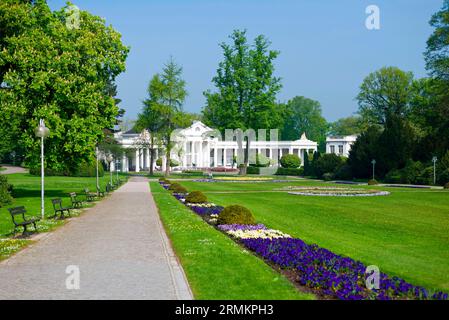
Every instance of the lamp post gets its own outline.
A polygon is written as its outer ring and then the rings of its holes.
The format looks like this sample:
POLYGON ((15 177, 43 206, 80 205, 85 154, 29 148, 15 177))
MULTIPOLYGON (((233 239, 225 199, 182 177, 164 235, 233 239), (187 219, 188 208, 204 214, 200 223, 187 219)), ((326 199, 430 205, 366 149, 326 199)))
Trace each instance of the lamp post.
POLYGON ((376 161, 374 158, 371 162, 373 167, 372 172, 373 180, 375 180, 375 167, 376 161))
POLYGON ((99 190, 99 162, 98 164, 99 156, 99 150, 97 146, 96 149, 96 184, 97 194, 99 190))
POLYGON ((436 156, 435 155, 432 159, 433 164, 433 168, 434 174, 433 184, 436 185, 436 164, 437 160, 438 160, 436 156))
POLYGON ((44 194, 44 140, 49 134, 50 130, 46 127, 43 119, 40 119, 39 125, 35 130, 35 136, 41 139, 41 216, 43 220, 45 217, 44 194))
POLYGON ((113 160, 113 156, 110 154, 106 157, 106 161, 108 162, 108 165, 110 173, 110 183, 112 187, 112 174, 111 165, 113 160))

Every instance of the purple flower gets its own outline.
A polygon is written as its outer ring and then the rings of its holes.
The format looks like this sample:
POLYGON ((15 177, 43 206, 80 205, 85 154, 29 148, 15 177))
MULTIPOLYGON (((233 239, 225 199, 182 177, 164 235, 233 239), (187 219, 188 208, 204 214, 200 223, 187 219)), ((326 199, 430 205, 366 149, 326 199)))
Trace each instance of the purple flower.
POLYGON ((240 230, 244 231, 249 230, 265 230, 267 229, 265 225, 261 224, 253 225, 248 225, 234 224, 231 224, 227 225, 219 225, 218 228, 219 229, 222 231, 235 231, 240 230))

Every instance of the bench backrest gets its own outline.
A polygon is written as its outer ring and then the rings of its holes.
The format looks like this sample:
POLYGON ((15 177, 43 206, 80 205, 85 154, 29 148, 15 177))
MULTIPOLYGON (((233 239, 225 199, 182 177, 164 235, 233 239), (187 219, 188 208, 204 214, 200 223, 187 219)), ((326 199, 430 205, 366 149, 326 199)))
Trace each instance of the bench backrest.
POLYGON ((60 209, 62 206, 62 200, 59 198, 55 198, 57 199, 51 199, 51 201, 55 210, 56 210, 57 205, 60 209))
POLYGON ((10 212, 12 219, 13 223, 16 224, 17 224, 15 218, 17 215, 21 215, 24 222, 26 220, 25 215, 26 211, 27 212, 24 206, 20 206, 18 207, 8 208, 9 213, 10 212))

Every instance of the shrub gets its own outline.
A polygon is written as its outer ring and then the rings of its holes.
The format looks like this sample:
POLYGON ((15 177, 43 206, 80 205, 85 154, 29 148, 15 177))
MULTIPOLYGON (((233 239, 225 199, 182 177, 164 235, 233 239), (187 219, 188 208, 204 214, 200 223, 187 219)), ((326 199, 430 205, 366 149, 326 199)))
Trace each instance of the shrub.
POLYGON ((326 173, 335 173, 345 164, 346 160, 344 157, 341 157, 335 154, 324 154, 316 160, 313 166, 314 166, 314 170, 317 177, 321 178, 326 173))
POLYGON ((218 225, 231 224, 255 225, 255 220, 250 210, 242 206, 238 205, 230 205, 232 206, 225 207, 223 211, 219 214, 218 221, 218 225))
POLYGON ((12 187, 8 184, 7 179, 7 177, 3 175, 0 175, 0 207, 2 207, 4 205, 10 204, 12 201, 12 197, 10 192, 12 189, 12 187))
POLYGON ((353 178, 353 176, 351 166, 350 166, 346 164, 339 168, 335 174, 335 179, 346 180, 352 180, 353 178))
MULTIPOLYGON (((170 167, 176 167, 180 165, 181 164, 177 161, 173 159, 170 159, 170 167)), ((158 158, 156 161, 156 164, 158 167, 162 167, 162 158, 158 158)))
POLYGON ((249 174, 260 174, 260 168, 255 166, 248 166, 247 169, 246 173, 249 174))
POLYGON ((446 185, 449 180, 449 169, 446 169, 438 175, 438 184, 441 185, 446 185))
POLYGON ((375 179, 371 179, 368 181, 368 185, 377 185, 378 183, 375 179))
POLYGON ((304 169, 302 168, 285 168, 279 167, 281 168, 278 168, 275 174, 276 175, 285 175, 296 176, 300 176, 304 174, 304 169))
POLYGON ((218 167, 211 168, 211 171, 214 172, 237 172, 240 170, 233 168, 219 167, 218 167))
POLYGON ((185 199, 187 203, 203 203, 207 202, 207 197, 200 191, 192 191, 187 195, 185 199))
POLYGON ((280 160, 280 163, 283 168, 297 168, 301 165, 301 161, 299 157, 297 155, 293 154, 288 154, 283 156, 282 156, 280 160))
POLYGON ((187 189, 178 183, 173 183, 169 185, 169 190, 175 193, 187 193, 187 189))
POLYGON ((449 189, 449 182, 448 182, 444 185, 444 189, 449 189))
POLYGON ((333 173, 324 173, 323 175, 323 179, 326 181, 331 181, 333 179, 334 175, 333 173))

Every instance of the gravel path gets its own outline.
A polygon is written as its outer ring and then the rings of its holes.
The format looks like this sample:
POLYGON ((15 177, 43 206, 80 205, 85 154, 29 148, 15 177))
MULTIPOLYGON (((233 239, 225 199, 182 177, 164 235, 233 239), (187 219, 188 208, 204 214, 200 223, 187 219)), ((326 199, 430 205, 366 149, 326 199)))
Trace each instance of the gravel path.
POLYGON ((181 267, 173 253, 161 224, 147 179, 135 177, 107 198, 85 212, 81 217, 73 219, 66 225, 53 232, 46 235, 33 245, 0 264, 0 299, 191 299, 192 296, 181 267), (79 290, 75 277, 79 269, 79 290))
POLYGON ((7 170, 2 170, 1 169, 0 174, 9 174, 20 173, 24 173, 28 172, 28 170, 24 168, 15 166, 6 165, 2 165, 2 168, 4 168, 7 170))

